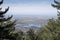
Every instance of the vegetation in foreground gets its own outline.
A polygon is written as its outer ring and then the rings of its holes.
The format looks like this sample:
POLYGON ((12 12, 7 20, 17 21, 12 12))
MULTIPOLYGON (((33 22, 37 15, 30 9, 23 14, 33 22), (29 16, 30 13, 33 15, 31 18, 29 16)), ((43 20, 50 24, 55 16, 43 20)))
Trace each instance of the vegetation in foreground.
MULTIPOLYGON (((24 32, 20 30, 21 31, 17 32, 15 30, 14 24, 15 26, 15 21, 11 21, 12 16, 7 18, 4 17, 4 15, 9 9, 9 7, 4 10, 6 11, 1 11, 2 8, 0 8, 0 40, 60 40, 60 12, 58 11, 58 16, 57 14, 58 18, 57 19, 51 18, 53 19, 49 19, 48 23, 43 27, 42 27, 37 31, 36 32, 32 29, 28 30, 25 34, 24 32)), ((60 2, 58 2, 55 0, 54 1, 55 4, 52 4, 53 8, 54 7, 58 9, 56 10, 60 10, 60 2)), ((3 2, 3 0, 0 2, 0 6, 3 2)))

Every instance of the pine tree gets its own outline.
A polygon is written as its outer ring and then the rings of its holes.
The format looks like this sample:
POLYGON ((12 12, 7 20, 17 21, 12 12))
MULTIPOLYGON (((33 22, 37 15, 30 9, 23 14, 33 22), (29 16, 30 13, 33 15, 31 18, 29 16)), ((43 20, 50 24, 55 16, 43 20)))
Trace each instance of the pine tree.
POLYGON ((27 31, 26 40, 37 40, 37 37, 33 29, 30 29, 27 31))
MULTIPOLYGON (((58 13, 58 19, 56 21, 56 27, 57 27, 55 32, 57 33, 57 38, 56 36, 57 40, 59 40, 60 39, 60 35, 59 37, 60 33, 60 12, 59 11, 57 11, 58 13)), ((54 1, 55 4, 52 4, 53 7, 57 8, 57 10, 59 10, 60 10, 60 2, 59 2, 55 0, 54 1)))
POLYGON ((19 30, 18 35, 20 36, 17 36, 17 40, 23 40, 24 33, 22 32, 24 31, 19 30))
MULTIPOLYGON (((0 36, 0 40, 3 39, 4 39, 8 40, 6 39, 11 40, 16 40, 17 33, 15 31, 15 27, 14 26, 16 21, 12 21, 11 19, 13 16, 6 18, 5 18, 4 14, 7 13, 8 9, 9 10, 9 7, 4 10, 6 11, 2 11, 1 9, 3 8, 0 8, 0 36)), ((3 4, 3 0, 1 0, 0 3, 0 5, 3 4)))
MULTIPOLYGON (((38 35, 39 36, 39 40, 60 40, 60 12, 58 11, 58 16, 57 14, 58 18, 56 19, 52 18, 51 20, 50 18, 48 22, 45 26, 45 27, 40 28, 38 35)), ((52 4, 53 8, 54 7, 58 9, 56 10, 60 10, 60 2, 59 2, 55 0, 54 1, 55 4, 52 4)))

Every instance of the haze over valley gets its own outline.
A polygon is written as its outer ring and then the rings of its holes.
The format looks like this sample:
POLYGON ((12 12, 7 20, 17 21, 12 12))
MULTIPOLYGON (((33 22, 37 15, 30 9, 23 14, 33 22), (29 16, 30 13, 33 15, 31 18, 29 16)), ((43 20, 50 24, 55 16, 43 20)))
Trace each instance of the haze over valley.
POLYGON ((51 17, 51 16, 46 15, 48 16, 42 16, 30 15, 29 16, 23 15, 24 16, 20 15, 21 16, 17 15, 19 16, 14 15, 13 19, 16 19, 17 20, 16 24, 15 28, 16 26, 16 29, 20 30, 25 31, 29 30, 30 28, 34 28, 34 30, 36 30, 45 25, 48 21, 48 19, 51 19, 52 17, 55 18, 56 20, 57 17, 55 15, 51 17))

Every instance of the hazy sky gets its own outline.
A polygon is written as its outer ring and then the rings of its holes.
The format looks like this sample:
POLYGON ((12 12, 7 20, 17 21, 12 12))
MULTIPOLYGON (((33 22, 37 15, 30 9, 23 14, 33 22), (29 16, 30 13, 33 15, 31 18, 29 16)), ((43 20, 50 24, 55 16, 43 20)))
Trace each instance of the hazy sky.
POLYGON ((56 9, 51 6, 51 3, 53 3, 53 0, 4 0, 3 8, 7 7, 8 5, 10 8, 8 12, 9 13, 15 14, 26 15, 56 15, 57 11, 56 9))

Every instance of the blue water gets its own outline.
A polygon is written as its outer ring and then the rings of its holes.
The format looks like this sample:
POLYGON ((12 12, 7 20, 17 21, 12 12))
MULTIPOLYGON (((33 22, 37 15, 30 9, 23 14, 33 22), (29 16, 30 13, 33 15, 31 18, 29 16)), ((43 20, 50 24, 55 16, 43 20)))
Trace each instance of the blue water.
POLYGON ((28 28, 40 28, 41 26, 41 24, 26 24, 22 26, 18 25, 16 25, 16 28, 25 28, 23 27, 28 28))
POLYGON ((41 25, 39 24, 27 24, 22 27, 41 27, 41 25))

